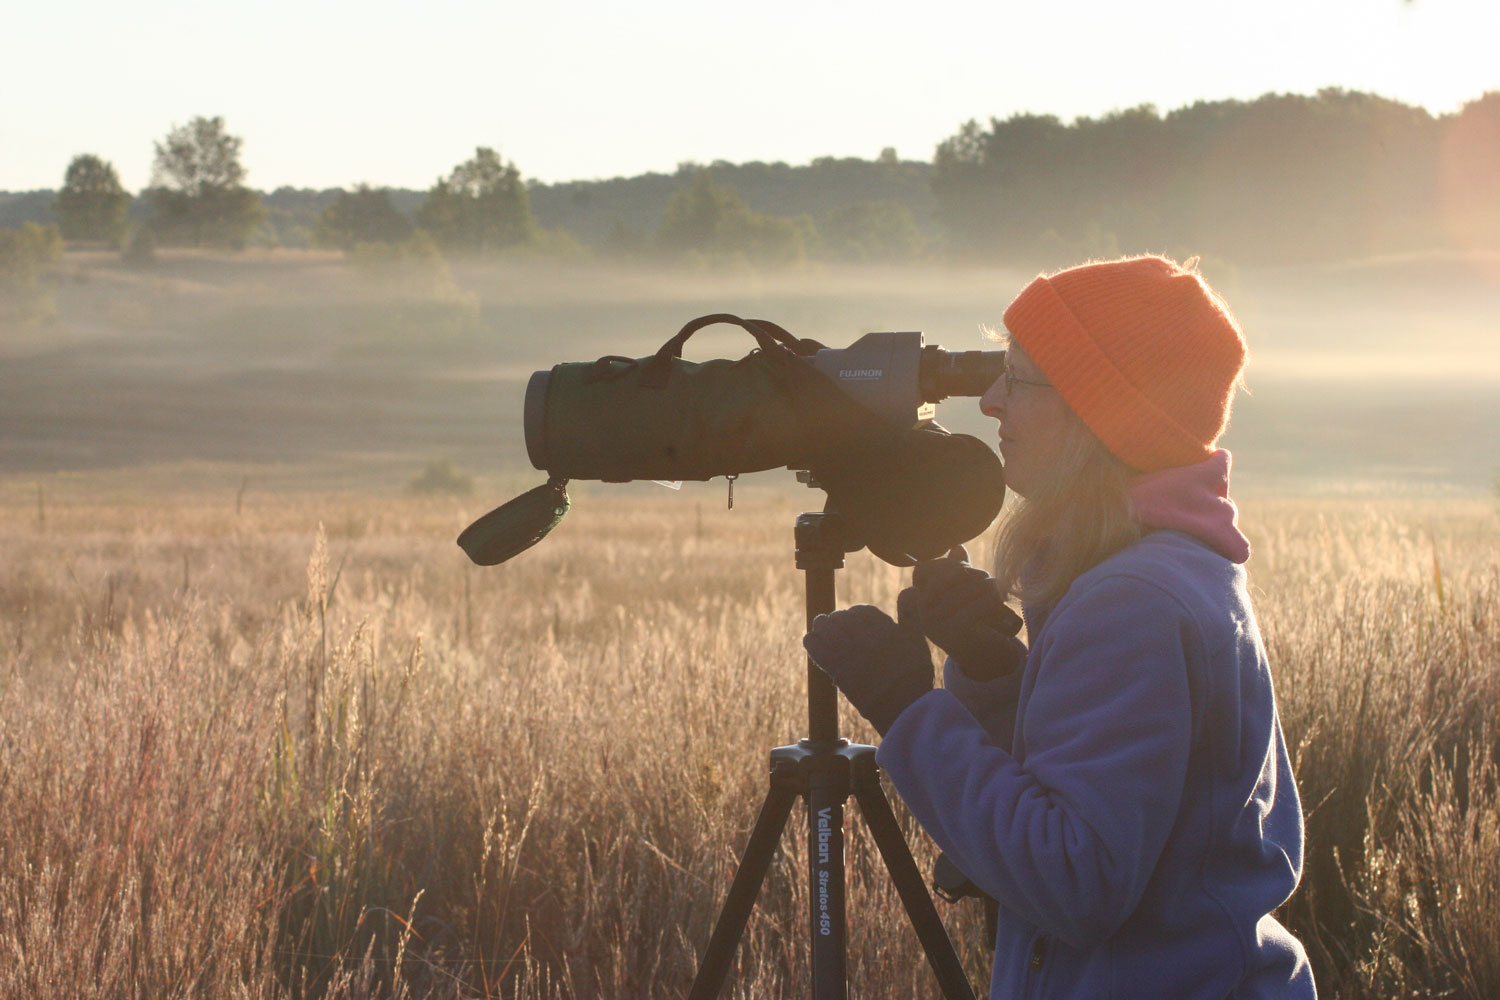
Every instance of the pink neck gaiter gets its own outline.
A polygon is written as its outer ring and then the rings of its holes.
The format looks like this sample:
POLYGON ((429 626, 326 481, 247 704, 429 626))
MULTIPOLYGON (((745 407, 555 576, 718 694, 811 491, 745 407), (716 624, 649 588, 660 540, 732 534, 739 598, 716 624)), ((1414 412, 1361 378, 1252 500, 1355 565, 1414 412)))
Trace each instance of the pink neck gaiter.
POLYGON ((1236 563, 1246 563, 1250 554, 1249 540, 1237 527, 1237 508, 1228 495, 1231 455, 1227 450, 1217 449, 1203 462, 1138 475, 1131 484, 1127 496, 1132 513, 1144 527, 1185 532, 1202 541, 1224 557, 1236 563))

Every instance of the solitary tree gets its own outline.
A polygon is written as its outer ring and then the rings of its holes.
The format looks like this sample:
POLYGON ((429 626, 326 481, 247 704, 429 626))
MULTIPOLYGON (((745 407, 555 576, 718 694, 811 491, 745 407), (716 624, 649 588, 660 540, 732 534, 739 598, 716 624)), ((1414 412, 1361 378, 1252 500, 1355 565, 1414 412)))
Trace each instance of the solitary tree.
POLYGON ((112 164, 93 154, 80 154, 73 159, 66 170, 64 184, 54 203, 62 237, 73 240, 98 240, 116 243, 123 234, 126 226, 126 211, 131 197, 123 188, 112 164))
POLYGON ((538 229, 530 208, 528 195, 515 164, 502 161, 495 149, 479 146, 473 158, 455 167, 451 174, 436 181, 418 212, 417 222, 442 248, 466 252, 488 252, 531 242, 537 238, 538 229))
POLYGON ((199 246, 226 246, 240 250, 264 215, 258 195, 243 185, 245 171, 239 159, 243 140, 226 133, 222 117, 196 117, 186 125, 172 128, 163 142, 156 143, 151 190, 145 192, 154 209, 153 225, 165 240, 199 246))
POLYGON ((352 191, 343 191, 321 214, 314 232, 314 241, 320 245, 350 251, 359 243, 397 243, 409 237, 413 230, 412 222, 393 205, 387 189, 375 189, 362 183, 352 191))

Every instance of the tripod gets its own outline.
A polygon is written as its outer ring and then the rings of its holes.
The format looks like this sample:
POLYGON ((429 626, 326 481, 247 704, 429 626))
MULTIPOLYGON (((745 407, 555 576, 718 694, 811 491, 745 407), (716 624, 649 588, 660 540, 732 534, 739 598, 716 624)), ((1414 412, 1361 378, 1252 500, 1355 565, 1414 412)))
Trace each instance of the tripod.
MULTIPOLYGON (((873 746, 853 744, 837 735, 837 690, 832 680, 808 660, 809 736, 794 744, 771 750, 769 787, 688 996, 690 1000, 716 999, 797 796, 805 797, 808 804, 810 926, 812 955, 813 1000, 847 1000, 845 885, 843 812, 850 793, 855 796, 946 1000, 975 1000, 972 988, 932 902, 882 788, 873 746)), ((845 537, 838 513, 799 514, 795 525, 796 567, 806 572, 806 604, 809 627, 815 616, 835 610, 835 571, 844 566, 844 555, 862 546, 845 537)))

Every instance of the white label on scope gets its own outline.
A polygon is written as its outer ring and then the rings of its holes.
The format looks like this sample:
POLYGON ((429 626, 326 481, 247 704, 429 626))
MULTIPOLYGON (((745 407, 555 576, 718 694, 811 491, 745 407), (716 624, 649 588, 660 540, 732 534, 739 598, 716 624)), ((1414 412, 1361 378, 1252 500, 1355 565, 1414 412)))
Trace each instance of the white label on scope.
POLYGON ((878 380, 884 377, 884 369, 844 369, 839 371, 838 376, 841 380, 878 380))

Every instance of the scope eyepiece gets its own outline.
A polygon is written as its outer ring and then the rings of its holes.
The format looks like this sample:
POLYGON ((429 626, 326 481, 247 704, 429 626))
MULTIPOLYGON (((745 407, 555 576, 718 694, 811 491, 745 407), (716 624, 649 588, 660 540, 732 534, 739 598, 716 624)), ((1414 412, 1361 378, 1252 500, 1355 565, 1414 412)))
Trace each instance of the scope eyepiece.
POLYGON ((975 350, 959 352, 949 351, 937 346, 925 346, 923 352, 919 373, 919 389, 923 402, 937 403, 950 396, 981 396, 1005 371, 1005 352, 975 350))

